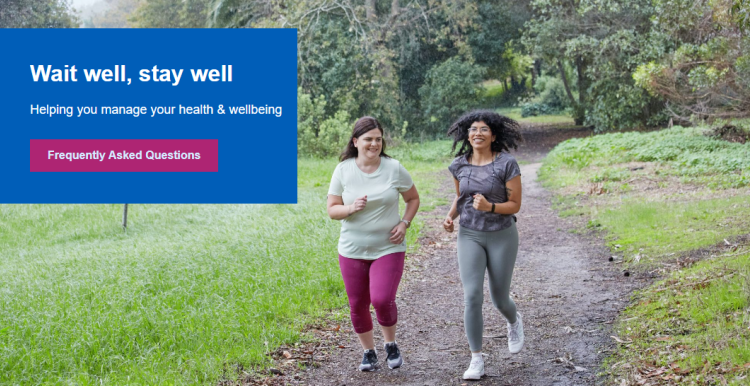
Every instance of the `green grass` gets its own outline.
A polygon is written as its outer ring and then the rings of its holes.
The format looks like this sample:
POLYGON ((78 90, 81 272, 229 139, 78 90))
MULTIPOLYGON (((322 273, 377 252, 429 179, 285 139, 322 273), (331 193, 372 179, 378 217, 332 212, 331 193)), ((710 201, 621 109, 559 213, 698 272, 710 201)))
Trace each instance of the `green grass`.
POLYGON ((636 254, 641 264, 650 265, 664 257, 716 244, 726 238, 750 232, 747 226, 750 218, 750 198, 746 196, 735 197, 689 202, 641 202, 637 200, 625 200, 620 206, 609 208, 599 208, 597 213, 592 213, 590 225, 604 230, 610 247, 625 254, 625 259, 631 262, 636 254))
POLYGON ((600 230, 612 251, 622 253, 629 269, 665 272, 668 278, 638 292, 633 298, 633 304, 620 316, 614 334, 623 341, 603 366, 610 383, 615 385, 656 384, 746 384, 750 360, 750 254, 745 247, 696 264, 689 268, 668 272, 663 264, 697 249, 722 244, 724 240, 750 232, 750 199, 747 188, 750 171, 750 144, 731 143, 706 136, 705 128, 676 128, 647 133, 614 133, 567 141, 559 145, 548 155, 540 171, 543 184, 557 193, 554 206, 565 216, 580 216, 588 228, 600 230), (582 193, 592 186, 605 191, 602 195, 582 193))
POLYGON ((556 209, 564 216, 584 216, 590 228, 604 231, 610 247, 625 254, 626 261, 632 261, 635 256, 646 266, 657 262, 660 258, 715 244, 724 238, 747 233, 750 216, 750 207, 747 192, 735 196, 712 198, 720 189, 745 187, 750 180, 750 144, 729 143, 706 136, 703 128, 676 128, 648 133, 636 132, 605 134, 579 139, 571 139, 559 145, 549 154, 540 170, 540 178, 545 186, 558 192, 556 209), (690 198, 681 198, 679 187, 661 192, 652 188, 688 182, 698 186, 690 198), (594 184, 600 184, 606 193, 600 196, 581 194, 594 184), (633 186, 638 180, 651 181, 645 190, 635 192, 633 186), (638 162, 638 168, 631 169, 628 165, 632 162, 638 162), (683 182, 667 181, 670 177, 683 182))
MULTIPOLYGON (((0 385, 44 384, 49 385, 214 385, 221 379, 235 377, 238 368, 259 369, 269 364, 268 350, 304 339, 303 327, 347 305, 335 254, 340 224, 327 218, 325 204, 330 175, 337 160, 299 160, 298 205, 130 205, 127 232, 119 226, 122 205, 0 205, 0 332, 0 385)), ((436 171, 447 167, 449 158, 441 154, 446 144, 439 143, 409 147, 401 160, 412 173, 427 209, 441 201, 429 195, 437 188, 436 171)), ((408 242, 414 246, 421 224, 418 220, 408 233, 408 242)))
POLYGON ((706 136, 707 130, 703 128, 675 128, 646 133, 633 132, 604 134, 585 138, 571 139, 559 145, 549 154, 539 174, 548 187, 557 188, 568 186, 578 182, 594 182, 606 180, 613 175, 617 175, 621 179, 627 178, 629 172, 616 165, 631 162, 649 162, 655 164, 659 173, 680 178, 682 182, 700 184, 712 189, 716 188, 743 187, 750 184, 750 142, 745 144, 733 143, 706 136))
POLYGON ((484 88, 484 97, 489 98, 493 98, 500 97, 504 92, 504 85, 499 81, 496 80, 492 81, 487 81, 482 83, 482 87, 484 88))
POLYGON ((713 384, 746 385, 748 368, 744 365, 750 363, 750 278, 750 254, 746 251, 701 262, 688 269, 673 273, 670 277, 638 293, 634 298, 636 302, 623 313, 615 331, 621 340, 632 343, 621 347, 607 362, 605 366, 612 369, 613 384, 620 384, 617 378, 635 381, 635 373, 653 371, 664 371, 656 380, 672 384, 713 384))
POLYGON ((519 122, 533 124, 557 125, 566 126, 573 126, 575 123, 573 118, 567 115, 562 114, 556 115, 545 115, 529 117, 521 117, 521 107, 513 107, 511 108, 502 108, 497 110, 498 113, 506 116, 519 122))
POLYGON ((324 219, 317 199, 300 194, 300 205, 268 206, 232 205, 132 205, 127 234, 118 227, 119 205, 54 205, 0 206, 2 236, 0 243, 0 291, 3 295, 0 316, 0 383, 5 384, 140 384, 211 384, 219 378, 224 365, 243 364, 247 367, 265 363, 265 341, 272 347, 301 338, 299 330, 307 320, 343 303, 344 295, 335 263, 337 224, 324 219))

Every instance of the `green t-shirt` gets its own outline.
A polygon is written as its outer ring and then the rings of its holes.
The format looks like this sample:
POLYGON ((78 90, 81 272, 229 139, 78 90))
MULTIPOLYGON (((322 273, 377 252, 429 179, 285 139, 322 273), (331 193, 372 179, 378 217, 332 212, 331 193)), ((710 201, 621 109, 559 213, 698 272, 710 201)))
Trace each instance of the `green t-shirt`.
POLYGON ((333 174, 328 194, 342 197, 345 206, 351 204, 359 197, 367 195, 367 204, 363 210, 343 219, 338 247, 339 254, 349 258, 372 260, 391 253, 407 251, 405 241, 400 244, 394 244, 389 241, 391 230, 400 222, 399 209, 399 194, 408 190, 414 185, 408 172, 396 159, 381 157, 381 163, 377 170, 370 174, 364 173, 356 164, 353 157, 338 164, 333 174))

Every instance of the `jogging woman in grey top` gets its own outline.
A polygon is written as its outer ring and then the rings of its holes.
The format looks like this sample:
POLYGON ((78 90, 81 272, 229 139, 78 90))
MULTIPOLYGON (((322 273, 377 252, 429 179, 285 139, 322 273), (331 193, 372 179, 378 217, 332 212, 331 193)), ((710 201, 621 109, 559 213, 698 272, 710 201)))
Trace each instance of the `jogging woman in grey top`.
POLYGON ((518 353, 523 346, 524 339, 521 315, 517 312, 515 303, 509 297, 510 285, 518 248, 518 235, 515 215, 520 209, 522 195, 520 169, 515 159, 508 151, 522 141, 518 123, 493 111, 477 110, 466 114, 453 123, 448 133, 454 137, 453 150, 460 146, 455 158, 449 168, 454 178, 456 189, 456 196, 443 225, 447 232, 454 231, 454 218, 460 216, 457 246, 460 275, 464 292, 465 311, 464 316, 465 329, 472 355, 470 366, 463 375, 463 379, 480 379, 484 374, 484 364, 481 353, 483 330, 482 308, 484 274, 488 272, 491 297, 494 305, 508 321, 508 345, 511 353, 518 353))

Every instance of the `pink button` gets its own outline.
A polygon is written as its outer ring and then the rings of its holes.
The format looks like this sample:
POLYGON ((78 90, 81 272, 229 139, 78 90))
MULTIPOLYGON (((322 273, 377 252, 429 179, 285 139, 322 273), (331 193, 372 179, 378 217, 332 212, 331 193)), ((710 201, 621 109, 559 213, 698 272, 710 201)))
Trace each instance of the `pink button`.
POLYGON ((40 139, 31 139, 30 144, 30 172, 218 172, 218 139, 40 139))

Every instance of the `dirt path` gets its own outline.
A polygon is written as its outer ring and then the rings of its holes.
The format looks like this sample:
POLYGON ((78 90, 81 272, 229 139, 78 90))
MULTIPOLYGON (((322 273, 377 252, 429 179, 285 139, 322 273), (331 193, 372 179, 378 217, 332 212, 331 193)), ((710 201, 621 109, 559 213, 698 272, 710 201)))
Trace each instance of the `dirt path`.
MULTIPOLYGON (((398 296, 399 316, 398 340, 406 363, 401 369, 391 370, 386 367, 372 373, 357 372, 356 366, 361 358, 361 349, 349 325, 343 326, 333 346, 345 347, 331 350, 319 365, 284 383, 319 385, 590 385, 603 382, 597 375, 603 356, 612 347, 611 322, 625 305, 630 293, 640 280, 634 276, 626 277, 607 259, 608 253, 602 242, 593 237, 570 233, 573 224, 558 217, 550 208, 550 194, 535 181, 540 160, 553 145, 568 137, 587 135, 583 130, 560 130, 538 128, 526 130, 527 144, 514 154, 522 163, 524 198, 518 222, 520 248, 511 291, 520 312, 524 315, 526 342, 523 352, 515 355, 508 353, 504 318, 492 307, 485 281, 485 334, 484 345, 486 377, 479 381, 464 381, 460 378, 471 360, 463 326, 463 295, 457 267, 455 244, 456 233, 446 234, 440 225, 447 211, 446 206, 421 216, 427 221, 419 252, 410 256, 398 296)), ((443 194, 452 198, 452 182, 446 170, 443 194)), ((376 342, 380 348, 383 339, 378 332, 376 342)))

